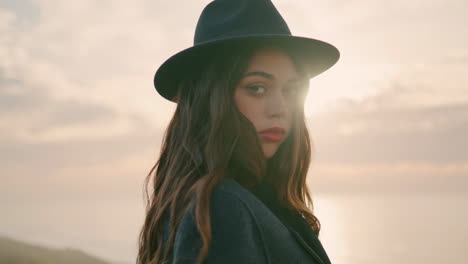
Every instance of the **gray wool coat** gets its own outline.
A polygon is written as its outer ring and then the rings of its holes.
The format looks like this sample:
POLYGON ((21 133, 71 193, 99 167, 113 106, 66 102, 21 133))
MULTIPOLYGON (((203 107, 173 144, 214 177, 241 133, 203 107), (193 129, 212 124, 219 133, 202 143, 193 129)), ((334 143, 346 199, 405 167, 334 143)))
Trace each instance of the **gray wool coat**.
MULTIPOLYGON (((264 181, 251 192, 232 179, 224 179, 214 189, 211 199, 211 216, 212 238, 207 259, 203 264, 291 264, 295 263, 314 264, 330 264, 330 261, 317 236, 301 216, 290 213, 276 202, 270 185, 264 181)), ((201 236, 196 226, 193 208, 187 210, 177 229, 173 250, 170 255, 170 264, 188 264, 194 263, 202 245, 201 236)), ((169 232, 168 221, 165 223, 165 236, 166 242, 169 232)))

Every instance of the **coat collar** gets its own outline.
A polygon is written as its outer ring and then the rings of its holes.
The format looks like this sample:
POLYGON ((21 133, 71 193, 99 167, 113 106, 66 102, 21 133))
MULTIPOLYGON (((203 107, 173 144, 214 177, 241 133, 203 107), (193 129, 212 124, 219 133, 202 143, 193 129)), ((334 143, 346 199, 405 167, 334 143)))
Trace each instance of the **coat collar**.
POLYGON ((280 220, 288 229, 301 246, 321 264, 329 264, 331 263, 322 245, 317 236, 307 222, 296 212, 292 212, 286 208, 280 205, 276 197, 273 186, 265 179, 253 188, 252 193, 268 207, 280 220))

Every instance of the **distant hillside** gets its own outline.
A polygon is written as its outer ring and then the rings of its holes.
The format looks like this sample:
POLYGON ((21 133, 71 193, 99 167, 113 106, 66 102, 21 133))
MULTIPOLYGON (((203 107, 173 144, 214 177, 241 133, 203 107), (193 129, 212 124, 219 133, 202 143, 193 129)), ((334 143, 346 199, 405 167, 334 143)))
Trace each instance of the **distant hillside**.
POLYGON ((40 246, 30 244, 11 239, 6 237, 0 236, 0 263, 3 264, 111 264, 111 263, 90 255, 78 250, 70 249, 52 249, 40 246))

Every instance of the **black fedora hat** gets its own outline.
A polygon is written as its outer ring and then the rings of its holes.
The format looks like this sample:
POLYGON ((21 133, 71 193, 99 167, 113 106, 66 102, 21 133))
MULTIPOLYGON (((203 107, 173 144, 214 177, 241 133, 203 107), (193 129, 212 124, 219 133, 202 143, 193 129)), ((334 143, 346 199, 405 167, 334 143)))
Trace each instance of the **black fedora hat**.
POLYGON ((287 24, 270 0, 215 0, 208 4, 201 14, 196 27, 193 46, 179 52, 168 59, 159 67, 154 76, 154 86, 159 94, 170 101, 174 101, 177 93, 177 84, 179 78, 196 69, 200 68, 202 62, 207 60, 207 56, 220 56, 214 50, 218 47, 229 45, 233 47, 240 45, 258 42, 274 43, 299 54, 311 67, 307 67, 308 75, 311 78, 327 70, 338 61, 340 53, 333 45, 319 40, 292 35, 287 24))

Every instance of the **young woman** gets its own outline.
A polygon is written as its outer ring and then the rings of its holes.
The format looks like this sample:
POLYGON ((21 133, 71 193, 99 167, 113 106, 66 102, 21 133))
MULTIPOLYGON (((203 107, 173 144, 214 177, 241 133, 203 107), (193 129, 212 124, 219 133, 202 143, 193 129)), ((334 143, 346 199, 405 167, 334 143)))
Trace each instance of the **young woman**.
POLYGON ((166 61, 157 71, 154 80, 156 90, 165 98, 177 103, 177 108, 166 132, 160 157, 148 175, 146 185, 151 181, 153 191, 148 198, 146 219, 140 234, 137 264, 181 263, 256 263, 331 263, 318 238, 321 223, 313 214, 312 200, 306 185, 306 177, 311 155, 311 146, 304 118, 303 108, 309 79, 331 67, 338 59, 339 53, 332 45, 317 40, 292 36, 286 24, 269 0, 215 0, 204 9, 197 26, 194 46, 178 53, 166 61))

